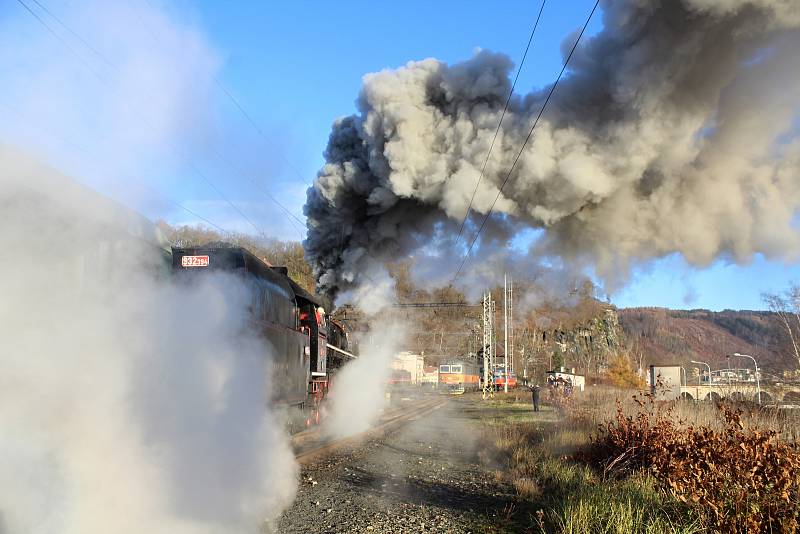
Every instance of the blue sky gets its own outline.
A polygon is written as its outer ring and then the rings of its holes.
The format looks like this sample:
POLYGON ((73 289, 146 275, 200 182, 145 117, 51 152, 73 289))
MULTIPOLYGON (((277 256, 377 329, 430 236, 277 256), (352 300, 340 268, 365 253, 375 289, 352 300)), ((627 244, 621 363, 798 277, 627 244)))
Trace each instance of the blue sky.
MULTIPOLYGON (((196 223, 197 218, 164 199, 168 198, 227 229, 254 232, 286 239, 299 239, 302 229, 263 193, 267 192, 301 219, 306 188, 323 162, 322 156, 333 119, 352 113, 363 74, 429 57, 451 62, 467 59, 478 49, 502 51, 518 62, 540 2, 322 2, 252 2, 120 0, 116 10, 103 3, 87 17, 85 2, 39 0, 95 50, 90 50, 43 12, 39 13, 83 59, 78 59, 15 2, 0 5, 0 43, 7 50, 0 62, 0 117, 8 116, 0 130, 0 139, 46 155, 59 168, 148 215, 178 223, 196 223), (161 69, 138 68, 131 71, 143 79, 138 102, 121 107, 104 105, 107 91, 90 70, 106 73, 105 59, 115 63, 137 57, 137 48, 150 51, 140 57, 166 66, 161 69), (216 84, 209 81, 214 75, 254 119, 264 135, 257 134, 216 84), (113 113, 121 113, 133 125, 140 114, 148 119, 131 128, 126 121, 124 138, 104 134, 117 125, 113 113), (42 99, 63 99, 54 116, 40 111, 42 99), (183 107, 174 124, 161 124, 160 118, 177 105, 183 107), (166 80, 176 99, 156 108, 166 80), (169 143, 145 142, 154 127, 169 143), (138 106, 151 107, 159 111, 139 113, 138 106), (40 93, 35 101, 30 93, 36 86, 40 93), (159 82, 148 87, 148 75, 159 82), (170 77, 171 65, 181 76, 170 77)), ((800 278, 800 268, 755 258, 750 265, 738 266, 720 261, 706 269, 691 268, 680 257, 669 257, 639 268, 630 284, 611 298, 620 306, 654 305, 681 308, 761 308, 760 292, 779 289, 800 278)), ((517 88, 522 93, 550 82, 561 67, 560 41, 580 26, 594 3, 586 0, 549 1, 517 88)), ((602 18, 597 14, 590 29, 599 31, 602 18)))

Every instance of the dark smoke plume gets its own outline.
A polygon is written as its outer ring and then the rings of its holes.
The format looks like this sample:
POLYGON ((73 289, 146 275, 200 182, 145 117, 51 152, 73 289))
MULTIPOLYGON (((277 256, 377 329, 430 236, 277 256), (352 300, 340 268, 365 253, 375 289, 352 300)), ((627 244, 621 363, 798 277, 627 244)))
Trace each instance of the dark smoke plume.
MULTIPOLYGON (((800 250, 800 236, 793 222, 800 206, 800 145, 797 120, 800 104, 800 10, 795 0, 611 0, 603 2, 604 30, 580 45, 563 80, 495 207, 495 214, 481 237, 478 254, 485 257, 506 246, 514 231, 526 227, 545 229, 531 254, 592 267, 609 285, 622 281, 635 263, 677 252, 699 267, 721 257, 742 263, 760 252, 771 258, 796 259, 800 250)), ((511 61, 504 55, 484 51, 454 66, 431 58, 366 76, 357 103, 358 113, 335 122, 325 156, 327 161, 309 194, 305 210, 309 220, 307 256, 315 267, 320 288, 333 295, 353 287, 371 264, 412 254, 433 258, 442 273, 455 271, 465 243, 454 249, 453 238, 465 213, 510 88, 511 61)), ((492 202, 545 97, 547 89, 513 98, 473 204, 474 213, 465 233, 469 241, 492 202)), ((571 47, 575 35, 565 38, 563 49, 571 47)))

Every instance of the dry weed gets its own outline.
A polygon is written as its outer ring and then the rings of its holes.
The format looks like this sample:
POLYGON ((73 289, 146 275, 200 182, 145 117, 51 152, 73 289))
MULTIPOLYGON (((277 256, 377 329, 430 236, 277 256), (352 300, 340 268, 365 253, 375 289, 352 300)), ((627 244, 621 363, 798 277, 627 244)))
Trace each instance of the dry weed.
POLYGON ((638 395, 633 398, 639 409, 634 415, 627 415, 621 403, 617 403, 615 419, 600 425, 600 433, 579 456, 600 468, 606 475, 642 472, 650 474, 669 492, 683 502, 692 505, 709 526, 720 532, 796 532, 800 524, 800 452, 796 446, 779 440, 777 431, 755 427, 746 427, 742 419, 743 411, 721 404, 715 417, 703 425, 695 426, 677 420, 673 405, 656 403, 650 395, 638 395))

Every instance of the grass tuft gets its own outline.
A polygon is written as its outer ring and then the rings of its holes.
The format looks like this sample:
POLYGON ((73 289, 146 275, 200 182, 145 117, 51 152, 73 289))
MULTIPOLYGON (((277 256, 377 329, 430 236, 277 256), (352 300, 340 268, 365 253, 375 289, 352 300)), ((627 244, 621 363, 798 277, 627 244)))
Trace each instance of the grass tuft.
POLYGON ((553 421, 552 413, 531 414, 529 409, 526 423, 516 422, 518 413, 509 419, 497 414, 490 431, 486 434, 505 468, 501 472, 505 481, 513 486, 520 502, 515 514, 516 531, 575 533, 662 533, 691 534, 703 531, 687 506, 658 490, 654 480, 648 477, 602 480, 594 469, 571 458, 576 451, 590 442, 590 431, 553 421))

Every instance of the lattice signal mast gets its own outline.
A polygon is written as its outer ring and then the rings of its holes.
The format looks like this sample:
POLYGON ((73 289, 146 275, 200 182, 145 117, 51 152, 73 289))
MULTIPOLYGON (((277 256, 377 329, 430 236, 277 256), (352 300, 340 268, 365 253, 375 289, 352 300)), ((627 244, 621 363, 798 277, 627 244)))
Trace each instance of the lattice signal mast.
POLYGON ((509 281, 509 293, 508 297, 509 317, 509 352, 510 360, 507 364, 507 375, 514 371, 514 359, 515 355, 514 350, 514 333, 513 310, 513 279, 509 281))
POLYGON ((494 323, 495 305, 490 292, 484 294, 483 299, 483 390, 482 395, 485 400, 488 397, 493 398, 494 394, 494 381, 493 383, 495 357, 494 356, 494 323))
POLYGON ((509 295, 508 290, 508 282, 507 275, 504 275, 504 284, 503 288, 504 292, 504 317, 503 315, 504 323, 503 325, 504 329, 504 346, 503 371, 505 376, 504 385, 504 392, 508 393, 509 371, 509 355, 508 351, 509 347, 508 340, 509 342, 509 303, 508 299, 509 295))
POLYGON ((513 280, 509 281, 506 275, 504 278, 504 357, 503 366, 505 373, 504 390, 507 394, 509 380, 514 368, 514 352, 513 329, 513 280))

